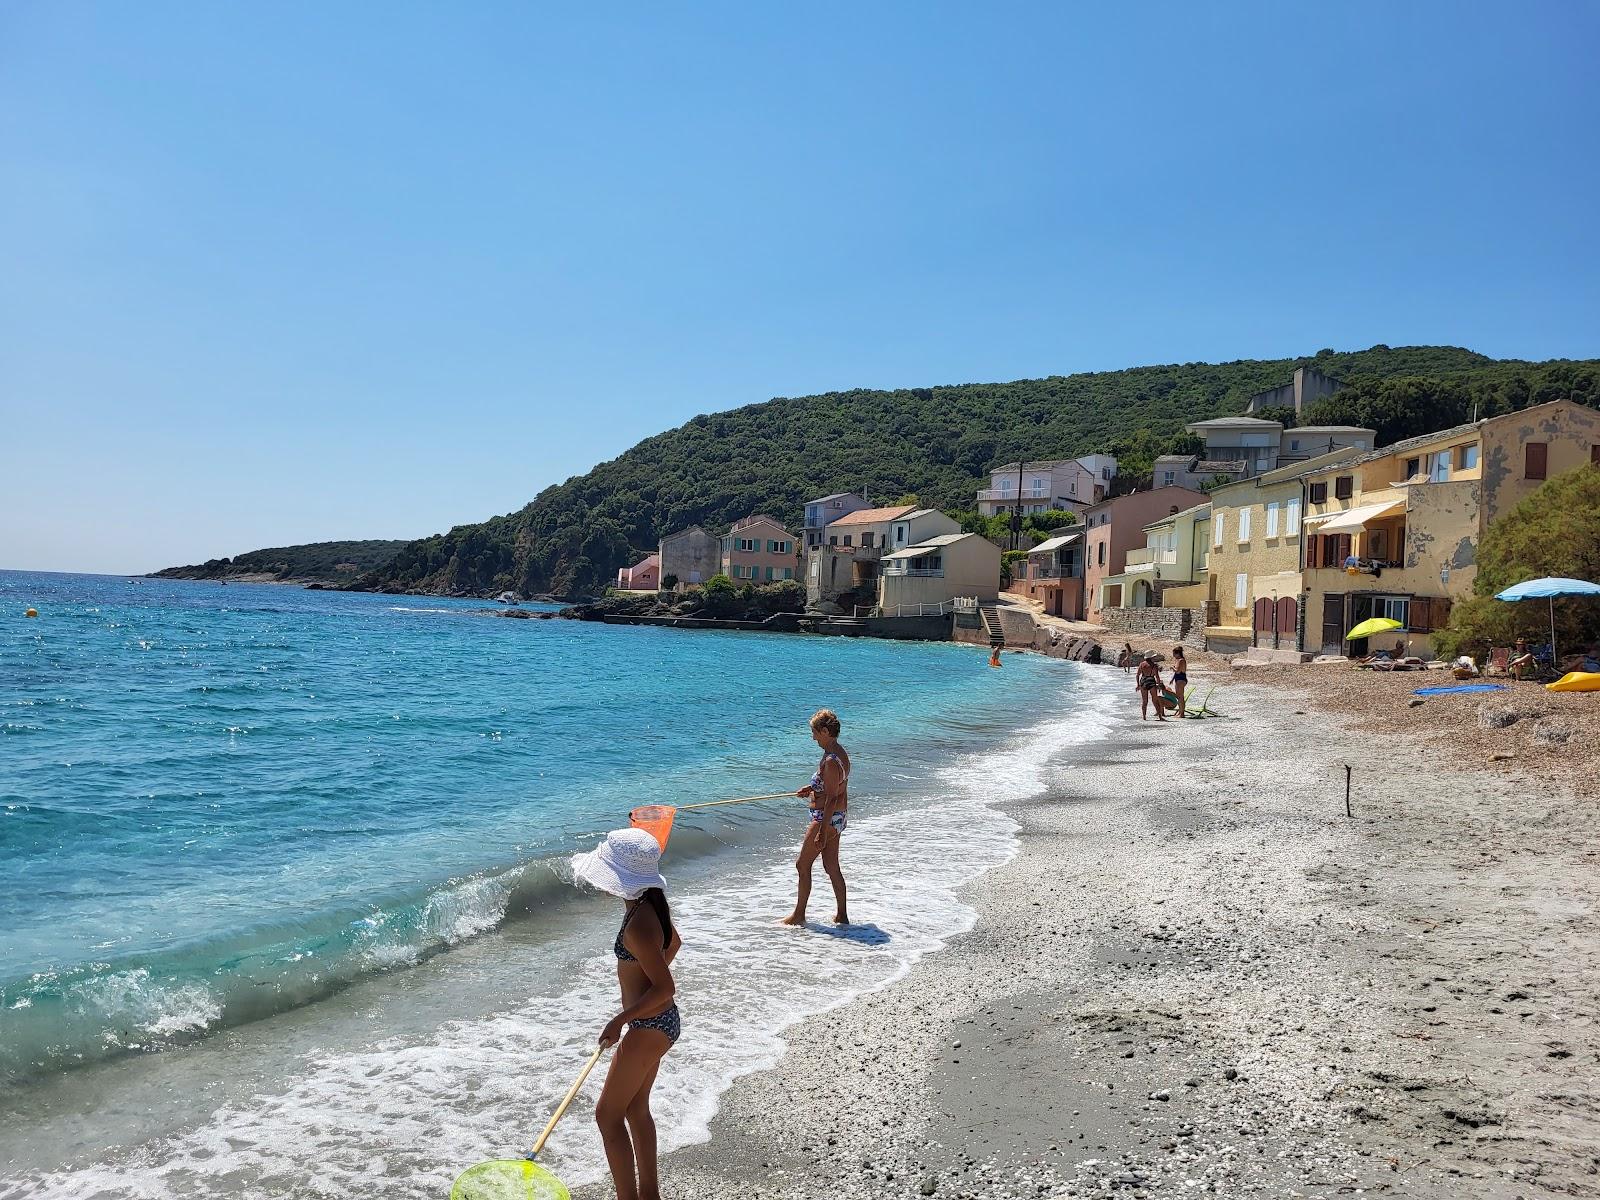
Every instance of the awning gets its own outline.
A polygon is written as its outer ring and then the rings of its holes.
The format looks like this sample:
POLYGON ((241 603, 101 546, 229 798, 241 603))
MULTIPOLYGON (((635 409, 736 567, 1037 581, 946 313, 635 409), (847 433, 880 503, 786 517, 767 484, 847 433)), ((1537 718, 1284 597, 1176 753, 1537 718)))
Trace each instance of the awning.
POLYGON ((1307 516, 1302 523, 1308 527, 1314 526, 1318 534, 1351 533, 1359 530, 1372 521, 1405 512, 1406 503, 1404 499, 1358 507, 1341 512, 1307 516))
POLYGON ((1054 551, 1082 536, 1082 530, 1051 538, 1033 547, 1027 552, 1029 555, 1054 551))

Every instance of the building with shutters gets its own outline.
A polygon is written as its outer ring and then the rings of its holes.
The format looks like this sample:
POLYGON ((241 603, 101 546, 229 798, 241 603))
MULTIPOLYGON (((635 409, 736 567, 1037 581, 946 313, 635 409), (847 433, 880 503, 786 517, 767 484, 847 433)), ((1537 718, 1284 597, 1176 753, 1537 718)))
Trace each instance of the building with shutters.
POLYGON ((1345 632, 1368 617, 1389 617, 1402 627, 1379 644, 1402 640, 1411 654, 1431 655, 1431 632, 1447 624, 1451 603, 1472 593, 1478 543, 1487 527, 1551 477, 1600 460, 1600 413, 1563 399, 1407 440, 1341 462, 1303 471, 1299 480, 1305 491, 1301 519, 1303 548, 1304 650, 1331 653, 1365 654, 1366 642, 1345 643, 1345 632))
POLYGON ((1146 546, 1146 526, 1208 500, 1203 492, 1180 487, 1159 487, 1108 499, 1087 509, 1083 516, 1084 531, 1083 586, 1088 621, 1100 623, 1102 609, 1124 606, 1124 598, 1120 586, 1106 587, 1107 579, 1123 574, 1129 552, 1146 546))
POLYGON ((1223 651, 1240 650, 1252 645, 1297 649, 1301 592, 1303 477, 1313 471, 1351 461, 1363 452, 1357 448, 1344 448, 1302 463, 1297 463, 1217 488, 1210 493, 1212 510, 1209 528, 1208 599, 1217 602, 1216 620, 1206 628, 1207 647, 1223 651))
POLYGON ((758 514, 736 521, 719 542, 720 571, 738 583, 760 584, 795 579, 799 563, 799 554, 795 539, 784 526, 772 517, 758 514))

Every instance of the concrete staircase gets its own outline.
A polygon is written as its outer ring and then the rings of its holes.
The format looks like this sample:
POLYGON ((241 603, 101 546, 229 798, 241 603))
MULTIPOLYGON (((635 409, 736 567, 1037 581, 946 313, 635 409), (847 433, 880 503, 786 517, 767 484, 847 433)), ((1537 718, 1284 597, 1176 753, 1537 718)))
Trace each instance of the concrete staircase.
POLYGON ((1005 646, 1005 637, 997 609, 997 604, 993 602, 979 604, 979 612, 988 635, 991 646, 1005 646))

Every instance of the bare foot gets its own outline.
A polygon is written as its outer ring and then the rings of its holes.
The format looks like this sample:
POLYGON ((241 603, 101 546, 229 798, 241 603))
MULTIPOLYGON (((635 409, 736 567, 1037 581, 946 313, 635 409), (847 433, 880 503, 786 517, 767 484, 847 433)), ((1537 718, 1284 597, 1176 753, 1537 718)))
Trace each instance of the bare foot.
POLYGON ((842 912, 836 914, 833 920, 836 925, 845 926, 851 924, 847 914, 842 912))
POLYGON ((786 926, 801 926, 805 924, 805 918, 803 914, 796 913, 782 919, 779 923, 786 926))

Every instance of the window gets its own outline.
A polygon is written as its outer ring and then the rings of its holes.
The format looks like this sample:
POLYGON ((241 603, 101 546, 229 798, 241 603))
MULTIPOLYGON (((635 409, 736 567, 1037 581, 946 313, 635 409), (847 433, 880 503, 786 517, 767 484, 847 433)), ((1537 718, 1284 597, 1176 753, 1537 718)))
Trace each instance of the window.
POLYGON ((865 548, 871 548, 874 546, 875 534, 871 531, 865 531, 862 535, 861 545, 865 548))
POLYGON ((1402 631, 1408 623, 1408 612, 1409 602, 1407 598, 1395 597, 1375 597, 1373 603, 1373 616, 1399 621, 1402 631))
POLYGON ((843 544, 846 548, 852 546, 853 540, 853 535, 845 534, 847 535, 843 535, 843 544))
POLYGON ((1327 483, 1324 481, 1310 484, 1309 491, 1309 497, 1310 503, 1317 504, 1324 503, 1327 498, 1327 483))
POLYGON ((1278 502, 1269 502, 1266 507, 1266 538, 1276 538, 1279 534, 1279 514, 1280 506, 1278 502))
POLYGON ((782 571, 782 578, 785 580, 793 580, 793 568, 789 567, 785 567, 782 571))
POLYGON ((1103 541, 1098 544, 1097 564, 1103 566, 1106 561, 1106 543, 1103 541))
POLYGON ((1461 472, 1476 468, 1478 464, 1479 446, 1475 443, 1469 443, 1455 448, 1456 469, 1461 472))
POLYGON ((1421 469, 1421 459, 1417 457, 1413 457, 1405 460, 1403 474, 1403 478, 1409 479, 1420 473, 1421 469))
POLYGON ((1371 530, 1366 536, 1367 544, 1367 557, 1372 560, 1380 562, 1388 561, 1387 546, 1388 531, 1383 529, 1371 530))
POLYGON ((1353 494, 1353 476, 1344 475, 1336 477, 1334 493, 1336 499, 1350 499, 1353 494))
POLYGON ((1032 487, 1035 492, 1042 491, 1046 488, 1046 480, 1040 477, 1034 477, 1032 480, 1032 487))
POLYGON ((1529 480, 1542 480, 1546 478, 1548 445, 1544 443, 1530 442, 1525 445, 1525 478, 1529 480))
POLYGON ((820 569, 821 561, 820 557, 812 556, 810 566, 810 576, 814 579, 820 578, 820 569))
POLYGON ((765 580, 771 582, 774 578, 774 568, 770 566, 765 568, 764 575, 765 580))
POLYGON ((735 541, 735 549, 742 552, 754 552, 758 549, 759 539, 746 538, 737 538, 735 541))
POLYGON ((838 535, 829 535, 829 546, 838 546, 838 535))
POLYGON ((1224 543, 1225 517, 1225 512, 1219 510, 1214 516, 1213 541, 1214 548, 1220 548, 1224 543))
POLYGON ((1300 447, 1299 440, 1297 439, 1291 439, 1290 446, 1291 452, 1298 451, 1300 447))
POLYGON ((1171 470, 1167 470, 1163 472, 1163 484, 1166 486, 1171 486, 1175 484, 1175 471, 1171 470))
POLYGON ((1242 609, 1248 608, 1248 587, 1249 577, 1247 573, 1237 573, 1235 579, 1235 609, 1242 609))
POLYGON ((1300 532, 1301 502, 1298 497, 1293 497, 1287 503, 1285 535, 1291 537, 1297 536, 1300 532))
POLYGON ((1238 533, 1237 538, 1238 542, 1243 543, 1250 541, 1251 533, 1251 509, 1244 508, 1239 511, 1238 524, 1238 533))
POLYGON ((907 526, 904 524, 897 524, 894 528, 894 539, 897 545, 905 542, 907 538, 907 526))
POLYGON ((1431 482, 1438 483, 1447 482, 1449 478, 1451 455, 1450 451, 1441 451, 1429 455, 1429 464, 1428 475, 1431 482))

